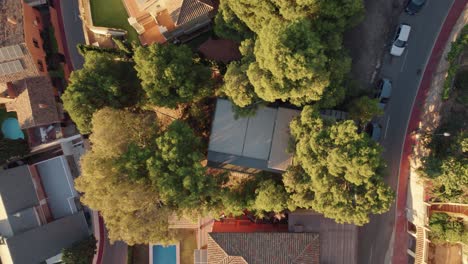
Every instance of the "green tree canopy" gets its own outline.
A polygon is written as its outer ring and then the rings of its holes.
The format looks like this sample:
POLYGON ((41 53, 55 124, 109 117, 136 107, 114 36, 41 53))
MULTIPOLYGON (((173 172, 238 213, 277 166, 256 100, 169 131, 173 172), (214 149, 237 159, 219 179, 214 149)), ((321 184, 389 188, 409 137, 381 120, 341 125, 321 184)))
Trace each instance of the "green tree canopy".
POLYGON ((378 99, 372 99, 367 96, 362 96, 352 101, 349 107, 350 118, 358 122, 362 125, 367 123, 371 121, 373 117, 382 115, 384 112, 379 106, 378 99))
POLYGON ((325 89, 330 83, 330 69, 327 67, 328 59, 325 53, 326 44, 322 43, 317 33, 313 31, 312 25, 310 20, 304 20, 286 24, 280 20, 271 20, 269 25, 264 27, 258 34, 258 38, 255 43, 255 47, 254 52, 256 61, 250 65, 247 74, 259 97, 267 101, 274 101, 278 99, 291 102, 299 105, 308 102, 320 100, 325 89), (275 35, 270 33, 275 31, 275 35))
POLYGON ((431 241, 438 244, 447 242, 452 243, 456 243, 460 242, 464 243, 468 243, 468 229, 465 225, 462 219, 456 218, 458 217, 453 217, 445 213, 433 213, 429 220, 430 235, 431 241))
POLYGON ((223 178, 216 175, 209 175, 206 169, 201 163, 204 157, 201 151, 201 142, 195 135, 193 131, 185 122, 175 120, 161 136, 156 139, 157 148, 153 155, 148 161, 148 167, 150 174, 150 179, 159 191, 163 203, 169 206, 185 211, 209 212, 214 207, 219 206, 219 193, 223 178))
POLYGON ((94 132, 90 138, 93 149, 85 154, 81 160, 82 175, 74 181, 76 189, 85 194, 80 198, 84 204, 100 212, 103 217, 109 232, 109 238, 113 241, 122 240, 129 244, 148 243, 156 241, 168 242, 172 240, 175 234, 168 229, 168 217, 173 213, 172 209, 163 205, 158 190, 150 184, 148 171, 138 169, 146 165, 146 160, 140 157, 140 153, 135 148, 154 150, 155 139, 159 133, 157 128, 154 113, 147 112, 135 113, 127 111, 104 108, 94 114, 92 122, 94 132))
POLYGON ((221 1, 220 6, 214 21, 214 31, 216 35, 222 38, 229 39, 239 42, 243 40, 252 36, 254 34, 248 28, 234 13, 230 8, 226 1, 221 1))
POLYGON ((306 106, 298 119, 294 120, 291 124, 291 132, 296 141, 295 156, 298 166, 291 167, 284 175, 283 179, 286 189, 290 194, 294 205, 298 207, 313 209, 341 223, 350 223, 361 225, 369 222, 369 214, 377 214, 387 212, 394 198, 393 192, 383 181, 382 173, 384 165, 381 155, 381 148, 366 135, 357 133, 357 126, 351 121, 342 121, 338 122, 327 119, 321 119, 318 113, 311 106, 306 106))
POLYGON ((118 110, 107 107, 100 110, 93 115, 92 123, 93 127, 93 132, 89 138, 93 144, 93 150, 101 153, 106 157, 117 157, 126 152, 130 142, 140 147, 146 147, 151 148, 154 144, 154 140, 159 133, 158 123, 154 112, 144 111, 133 112, 126 110, 118 110))
POLYGON ((76 124, 81 133, 87 134, 91 132, 91 119, 94 112, 104 107, 122 108, 136 104, 140 98, 141 94, 141 87, 135 82, 136 76, 132 63, 121 59, 117 60, 112 54, 91 51, 84 54, 85 62, 82 69, 72 72, 66 91, 62 96, 64 107, 76 124))
POLYGON ((123 240, 129 245, 150 243, 155 241, 168 242, 173 240, 175 234, 168 229, 168 218, 172 213, 171 209, 162 205, 158 191, 152 186, 143 182, 136 182, 119 173, 118 163, 112 158, 104 158, 100 152, 90 151, 85 154, 81 160, 82 175, 76 179, 75 186, 77 190, 84 193, 81 198, 82 202, 89 207, 99 211, 103 218, 109 233, 109 239, 112 241, 123 240))
MULTIPOLYGON (((322 106, 333 106, 340 102, 344 97, 343 81, 350 69, 351 61, 342 46, 342 35, 344 30, 355 23, 364 11, 362 1, 358 0, 347 1, 343 0, 324 1, 310 0, 295 2, 283 0, 252 1, 244 0, 222 0, 219 8, 223 18, 221 26, 232 25, 231 29, 239 27, 238 19, 255 33, 255 48, 250 56, 254 59, 249 63, 247 72, 248 80, 254 88, 256 94, 263 100, 272 102, 279 99, 299 105, 323 100, 322 106)), ((240 90, 235 98, 243 98, 240 94, 246 91, 240 90)), ((243 63, 241 69, 247 68, 247 64, 243 63)), ((247 93, 244 97, 252 97, 247 93)))
POLYGON ((154 44, 147 47, 138 47, 135 52, 134 59, 136 64, 135 68, 141 81, 142 86, 151 102, 156 105, 174 108, 180 103, 187 103, 201 98, 210 94, 212 88, 211 75, 211 71, 209 67, 202 64, 200 59, 194 56, 190 48, 185 45, 178 46, 169 44, 169 45, 154 44))
POLYGON ((252 209, 256 211, 258 215, 263 215, 264 212, 270 212, 279 213, 286 209, 288 205, 288 196, 283 185, 274 182, 274 181, 270 179, 261 182, 255 192, 256 196, 252 209))
POLYGON ((95 237, 91 235, 87 238, 74 244, 70 248, 62 249, 62 262, 60 263, 67 264, 87 264, 92 263, 94 255, 96 251, 96 241, 95 237))

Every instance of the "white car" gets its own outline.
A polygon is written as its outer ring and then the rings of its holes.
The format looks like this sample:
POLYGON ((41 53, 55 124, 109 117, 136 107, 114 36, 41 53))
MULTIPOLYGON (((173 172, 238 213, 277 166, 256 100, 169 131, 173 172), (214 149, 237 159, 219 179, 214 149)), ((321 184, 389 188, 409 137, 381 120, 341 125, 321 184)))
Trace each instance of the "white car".
POLYGON ((401 56, 403 53, 407 44, 407 43, 411 29, 411 26, 407 24, 403 23, 401 24, 400 24, 395 35, 395 37, 390 51, 391 55, 396 56, 401 56))

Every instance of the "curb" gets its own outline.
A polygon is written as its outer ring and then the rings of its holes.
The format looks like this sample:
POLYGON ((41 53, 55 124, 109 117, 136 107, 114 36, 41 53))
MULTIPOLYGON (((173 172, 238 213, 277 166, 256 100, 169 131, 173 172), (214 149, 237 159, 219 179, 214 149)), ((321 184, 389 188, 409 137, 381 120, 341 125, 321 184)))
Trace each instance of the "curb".
MULTIPOLYGON (((396 205, 396 213, 395 236, 393 255, 392 259, 392 263, 396 264, 400 264, 408 263, 408 256, 407 251, 408 245, 406 219, 407 188, 410 169, 410 165, 409 158, 412 153, 413 146, 416 140, 412 137, 412 131, 417 130, 421 117, 422 111, 422 107, 417 104, 413 104, 410 117, 407 128, 404 142, 399 171, 400 173, 398 187, 398 195, 396 205)), ((455 0, 447 15, 433 47, 420 84, 414 102, 426 102, 428 91, 431 84, 433 74, 436 70, 438 63, 442 59, 442 55, 454 25, 463 11, 465 6, 468 2, 468 0, 455 0)))

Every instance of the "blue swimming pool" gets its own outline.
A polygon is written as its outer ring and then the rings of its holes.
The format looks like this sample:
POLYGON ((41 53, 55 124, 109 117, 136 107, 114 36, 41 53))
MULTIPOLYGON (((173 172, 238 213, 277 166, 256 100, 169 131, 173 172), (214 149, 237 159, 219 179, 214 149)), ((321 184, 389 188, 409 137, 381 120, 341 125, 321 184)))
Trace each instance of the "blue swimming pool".
POLYGON ((175 245, 171 245, 166 247, 159 245, 153 245, 152 248, 152 263, 155 264, 177 264, 177 253, 176 249, 177 249, 175 245))
POLYGON ((18 120, 15 118, 10 117, 10 118, 5 119, 1 125, 1 130, 4 137, 10 139, 24 139, 24 134, 20 128, 18 120))

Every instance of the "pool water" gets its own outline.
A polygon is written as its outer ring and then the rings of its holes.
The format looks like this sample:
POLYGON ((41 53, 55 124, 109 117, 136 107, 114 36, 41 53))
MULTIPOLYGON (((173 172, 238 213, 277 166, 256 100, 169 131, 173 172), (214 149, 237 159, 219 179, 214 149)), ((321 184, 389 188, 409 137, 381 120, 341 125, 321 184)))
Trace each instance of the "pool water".
POLYGON ((1 130, 4 137, 8 139, 24 139, 24 134, 20 128, 18 120, 15 118, 10 117, 4 120, 1 126, 1 130))
POLYGON ((153 264, 177 264, 176 250, 176 246, 175 245, 171 245, 166 247, 159 245, 153 245, 152 250, 153 255, 152 253, 153 264))

